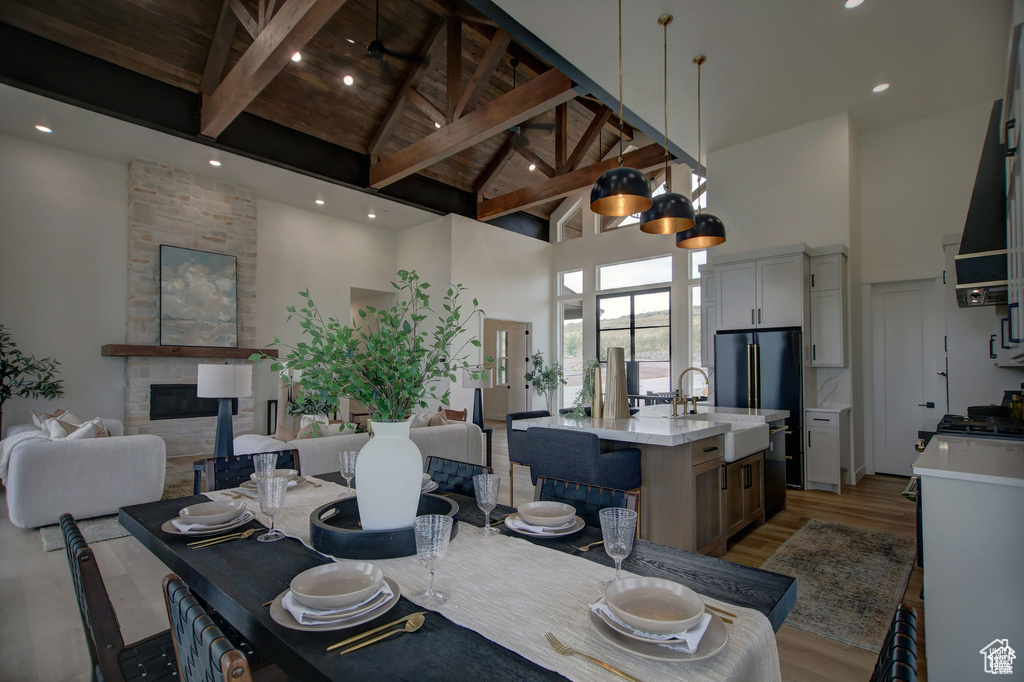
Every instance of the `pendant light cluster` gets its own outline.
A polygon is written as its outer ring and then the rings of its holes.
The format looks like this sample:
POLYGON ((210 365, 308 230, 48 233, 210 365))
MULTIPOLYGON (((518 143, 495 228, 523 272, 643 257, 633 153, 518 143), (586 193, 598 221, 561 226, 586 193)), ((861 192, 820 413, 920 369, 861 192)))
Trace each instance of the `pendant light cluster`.
MULTIPOLYGON (((695 218, 695 225, 691 228, 676 235, 676 247, 690 249, 704 249, 726 242, 725 226, 717 216, 702 212, 698 208, 698 212, 695 218)), ((698 71, 698 175, 701 162, 701 83, 700 72, 702 64, 706 62, 706 57, 701 55, 693 59, 693 63, 697 65, 698 71)), ((705 193, 707 183, 705 179, 705 193)))

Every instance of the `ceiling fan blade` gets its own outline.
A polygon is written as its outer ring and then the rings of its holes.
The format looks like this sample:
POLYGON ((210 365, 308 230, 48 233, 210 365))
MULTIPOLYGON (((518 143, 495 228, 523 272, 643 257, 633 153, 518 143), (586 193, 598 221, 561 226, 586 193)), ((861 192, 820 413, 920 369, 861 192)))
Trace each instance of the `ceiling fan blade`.
POLYGON ((543 130, 550 131, 555 128, 555 124, 551 123, 533 123, 527 122, 522 124, 522 128, 526 129, 537 130, 543 130))

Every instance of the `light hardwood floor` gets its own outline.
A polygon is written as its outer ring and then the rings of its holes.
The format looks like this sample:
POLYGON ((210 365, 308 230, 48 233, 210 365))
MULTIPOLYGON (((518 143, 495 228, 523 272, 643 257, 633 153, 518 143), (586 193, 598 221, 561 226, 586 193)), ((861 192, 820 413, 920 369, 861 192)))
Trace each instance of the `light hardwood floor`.
MULTIPOLYGON (((0 505, 0 680, 7 682, 54 682, 90 680, 88 657, 64 551, 44 553, 38 533, 15 528, 7 519, 5 502, 0 505)), ((899 496, 906 479, 872 475, 854 487, 844 487, 842 495, 813 491, 788 491, 787 509, 759 528, 741 534, 730 542, 727 560, 756 567, 811 517, 908 535, 915 535, 915 506, 899 496)), ((135 641, 167 628, 166 615, 159 591, 160 580, 169 570, 134 539, 128 537, 95 544, 94 551, 127 641, 135 641)), ((783 680, 867 680, 878 655, 785 625, 776 633, 783 680)), ((495 472, 503 477, 499 501, 509 502, 507 442, 503 423, 494 422, 493 461, 495 472)), ((919 642, 923 643, 923 605, 919 597, 923 570, 915 566, 903 600, 918 610, 919 642)), ((515 504, 520 504, 533 498, 528 468, 515 466, 515 504)), ((168 461, 168 481, 192 479, 191 458, 179 458, 168 461)), ((926 679, 922 660, 921 679, 926 679)))

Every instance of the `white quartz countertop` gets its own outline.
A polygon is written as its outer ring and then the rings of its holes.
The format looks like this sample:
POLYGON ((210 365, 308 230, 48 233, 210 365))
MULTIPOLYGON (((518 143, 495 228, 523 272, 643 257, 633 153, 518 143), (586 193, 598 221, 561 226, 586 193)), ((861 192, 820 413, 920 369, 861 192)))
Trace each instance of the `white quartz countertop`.
MULTIPOLYGON (((722 421, 748 421, 758 423, 767 423, 787 419, 790 415, 789 410, 738 408, 728 407, 710 406, 705 403, 698 403, 697 415, 688 415, 690 419, 711 420, 717 418, 722 421)), ((664 417, 672 414, 672 404, 662 404, 639 408, 640 412, 636 417, 664 417)), ((682 405, 677 410, 682 411, 682 405)))
POLYGON ((930 476, 1020 487, 1024 487, 1024 442, 1009 440, 956 436, 936 435, 913 465, 915 475, 930 476))

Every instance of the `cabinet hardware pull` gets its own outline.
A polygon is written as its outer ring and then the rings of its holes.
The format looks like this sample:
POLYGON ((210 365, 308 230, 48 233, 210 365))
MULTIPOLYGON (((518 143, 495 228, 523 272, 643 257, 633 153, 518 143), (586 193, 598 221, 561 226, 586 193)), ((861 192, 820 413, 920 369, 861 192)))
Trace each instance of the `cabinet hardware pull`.
POLYGON ((758 308, 757 312, 758 324, 761 324, 762 320, 762 312, 760 308, 758 308))
POLYGON ((1008 335, 1010 343, 1021 343, 1021 338, 1014 337, 1014 309, 1017 309, 1019 315, 1020 310, 1019 306, 1019 302, 1013 302, 1008 305, 1008 335))
POLYGON ((807 442, 809 449, 811 446, 811 433, 812 432, 808 431, 808 437, 807 442))
POLYGON ((816 344, 812 344, 812 360, 816 360, 816 344))
POLYGON ((1009 335, 1008 331, 1010 319, 1008 315, 1006 318, 1001 318, 1000 323, 1000 344, 1002 348, 1008 350, 1012 348, 1006 344, 1009 335))
POLYGON ((811 418, 815 421, 821 421, 828 422, 832 420, 828 418, 827 418, 811 418))
POLYGON ((721 489, 723 491, 728 491, 728 470, 726 464, 721 464, 722 468, 726 470, 723 476, 723 485, 721 489))
POLYGON ((754 316, 755 312, 753 308, 751 311, 751 324, 754 324, 755 322, 754 316))
POLYGON ((997 359, 998 355, 994 351, 994 343, 996 338, 996 334, 990 335, 989 350, 989 357, 993 359, 997 359))
POLYGON ((815 286, 815 276, 812 272, 811 277, 811 288, 813 289, 815 286))
POLYGON ((716 451, 718 450, 718 446, 711 446, 713 447, 704 448, 703 451, 705 453, 716 451))
POLYGON ((788 460, 792 460, 794 459, 793 456, 785 456, 785 459, 788 460))
MULTIPOLYGON (((1008 144, 1009 136, 1009 131, 1015 128, 1016 124, 1016 119, 1014 118, 1006 121, 1005 126, 1006 133, 1005 137, 1008 144)), ((1011 147, 1007 144, 1005 155, 1009 157, 1015 156, 1018 146, 1017 144, 1011 147)))
POLYGON ((935 403, 931 401, 922 404, 918 404, 918 406, 925 407, 930 409, 934 409, 935 407, 935 403))

